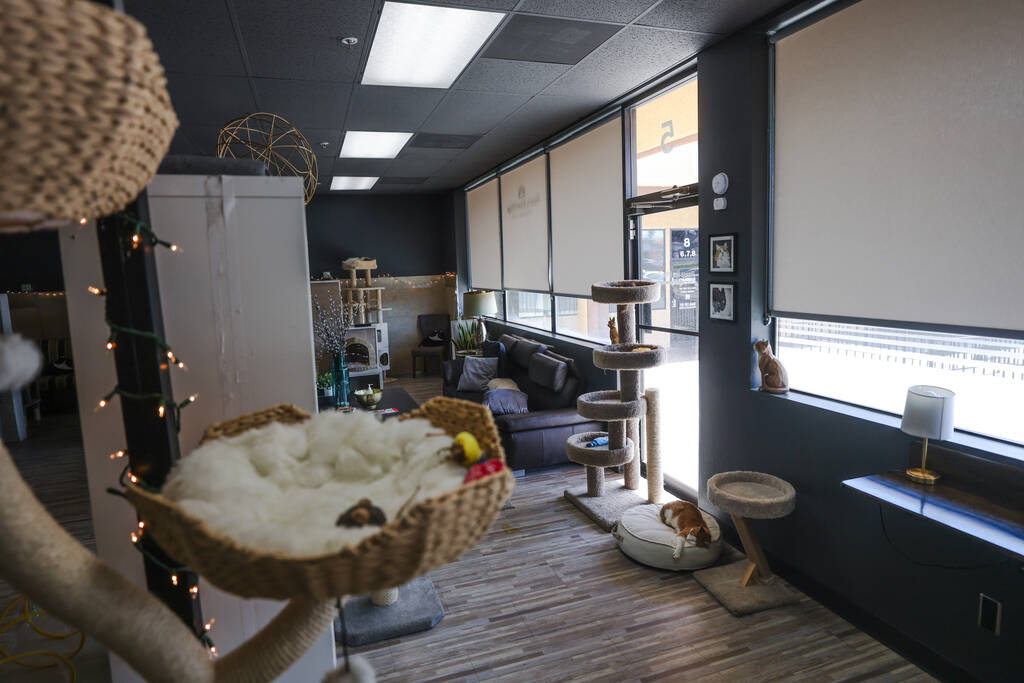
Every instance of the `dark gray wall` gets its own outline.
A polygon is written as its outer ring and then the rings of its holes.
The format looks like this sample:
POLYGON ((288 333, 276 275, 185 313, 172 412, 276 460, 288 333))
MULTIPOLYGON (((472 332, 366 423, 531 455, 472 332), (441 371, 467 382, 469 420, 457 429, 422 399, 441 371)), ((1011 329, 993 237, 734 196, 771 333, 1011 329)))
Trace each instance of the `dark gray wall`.
POLYGON ((317 274, 329 270, 336 276, 342 275, 341 262, 346 257, 365 256, 376 258, 379 268, 376 274, 402 276, 438 274, 455 270, 454 207, 451 192, 446 194, 318 196, 306 207, 308 241, 311 272, 317 274))
MULTIPOLYGON (((1024 667, 1024 578, 1018 564, 983 544, 891 508, 884 512, 890 535, 902 552, 916 560, 958 567, 992 565, 990 569, 949 569, 916 565, 888 545, 880 526, 878 505, 840 486, 844 479, 905 467, 910 441, 897 427, 822 408, 813 401, 773 396, 750 390, 757 385, 752 341, 768 336, 763 324, 764 239, 767 211, 768 48, 763 37, 743 35, 722 42, 699 56, 700 100, 700 221, 703 234, 738 233, 738 273, 734 276, 710 275, 706 260, 701 267, 702 302, 707 300, 708 281, 736 282, 736 323, 711 322, 705 304, 701 313, 700 362, 700 481, 717 472, 741 469, 769 472, 789 480, 797 490, 797 510, 785 519, 755 522, 757 532, 778 567, 808 587, 822 590, 849 614, 888 634, 910 655, 922 655, 922 647, 968 674, 986 680, 1019 680, 1024 667), (979 591, 1003 601, 1003 634, 997 637, 976 627, 979 591), (728 210, 716 213, 711 207, 710 179, 718 170, 729 173, 728 210)), ((702 489, 700 502, 724 521, 728 517, 710 506, 702 489)), ((959 677, 955 667, 938 671, 946 676, 959 677)))
POLYGON ((57 234, 55 230, 39 232, 0 235, 0 291, 19 291, 22 284, 31 284, 34 291, 63 291, 63 279, 57 234))

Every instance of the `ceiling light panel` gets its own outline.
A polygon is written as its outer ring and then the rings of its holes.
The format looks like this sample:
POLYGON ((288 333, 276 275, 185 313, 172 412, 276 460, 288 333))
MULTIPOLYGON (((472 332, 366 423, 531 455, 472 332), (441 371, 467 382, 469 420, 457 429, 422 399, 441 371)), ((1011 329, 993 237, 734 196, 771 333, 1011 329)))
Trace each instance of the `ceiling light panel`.
POLYGON ((388 159, 395 158, 412 136, 412 133, 402 132, 346 131, 344 140, 340 154, 340 158, 369 158, 388 159))
POLYGON ((361 83, 371 85, 435 88, 449 88, 504 17, 505 13, 393 2, 385 2, 371 48, 361 83))
POLYGON ((379 179, 379 177, 359 176, 333 176, 331 187, 331 191, 342 190, 368 190, 372 188, 379 179))

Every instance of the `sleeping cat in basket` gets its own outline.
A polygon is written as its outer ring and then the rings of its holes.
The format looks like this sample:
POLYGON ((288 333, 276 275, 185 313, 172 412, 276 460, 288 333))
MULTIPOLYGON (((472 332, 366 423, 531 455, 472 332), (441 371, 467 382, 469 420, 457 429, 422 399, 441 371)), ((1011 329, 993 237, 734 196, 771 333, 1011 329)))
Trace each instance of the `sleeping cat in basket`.
POLYGON ((694 535, 696 547, 707 547, 711 540, 710 531, 699 509, 694 504, 687 501, 675 501, 664 504, 659 512, 661 521, 676 531, 676 537, 673 544, 673 559, 679 559, 686 541, 690 534, 694 535))

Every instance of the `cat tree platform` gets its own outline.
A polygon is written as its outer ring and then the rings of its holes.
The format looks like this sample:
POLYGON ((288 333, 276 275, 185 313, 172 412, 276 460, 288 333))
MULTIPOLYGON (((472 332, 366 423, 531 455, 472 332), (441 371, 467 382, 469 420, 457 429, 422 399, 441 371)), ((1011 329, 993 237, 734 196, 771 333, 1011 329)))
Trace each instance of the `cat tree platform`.
MULTIPOLYGON (((599 368, 617 371, 619 389, 590 392, 580 395, 577 401, 578 414, 589 419, 608 423, 608 443, 606 447, 588 448, 586 444, 597 436, 603 436, 606 432, 590 432, 574 435, 566 441, 567 458, 571 461, 586 466, 587 487, 566 490, 564 496, 605 530, 609 530, 626 509, 649 501, 634 492, 640 484, 639 420, 647 415, 649 408, 647 399, 641 395, 641 372, 658 366, 667 360, 667 348, 636 343, 636 305, 658 301, 663 284, 639 279, 596 283, 592 285, 592 298, 595 302, 615 305, 621 343, 606 345, 593 351, 594 364, 599 368), (606 491, 604 468, 623 465, 623 486, 606 491)), ((661 497, 660 477, 649 489, 650 502, 659 502, 661 497)))

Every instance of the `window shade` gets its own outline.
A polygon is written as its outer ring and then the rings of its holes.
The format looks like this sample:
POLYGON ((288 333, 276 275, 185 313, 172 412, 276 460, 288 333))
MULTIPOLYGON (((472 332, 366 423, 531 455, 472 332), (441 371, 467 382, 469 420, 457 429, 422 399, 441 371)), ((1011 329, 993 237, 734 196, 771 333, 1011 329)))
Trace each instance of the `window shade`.
POLYGON ((505 288, 516 289, 549 291, 548 266, 548 203, 546 154, 541 156, 501 176, 502 240, 505 288))
POLYGON ((500 216, 498 192, 498 180, 494 179, 472 190, 467 193, 467 206, 469 243, 470 287, 480 289, 502 289, 500 229, 500 216))
POLYGON ((553 288, 556 293, 590 297, 593 282, 620 279, 623 275, 624 249, 623 220, 623 196, 621 119, 617 117, 597 128, 550 151, 553 288))
POLYGON ((776 50, 773 307, 776 311, 1001 329, 1024 330, 1024 306, 1019 304, 1024 278, 1019 256, 1024 252, 1024 67, 1024 4, 1017 0, 989 0, 979 3, 926 0, 864 0, 779 41, 776 50))

